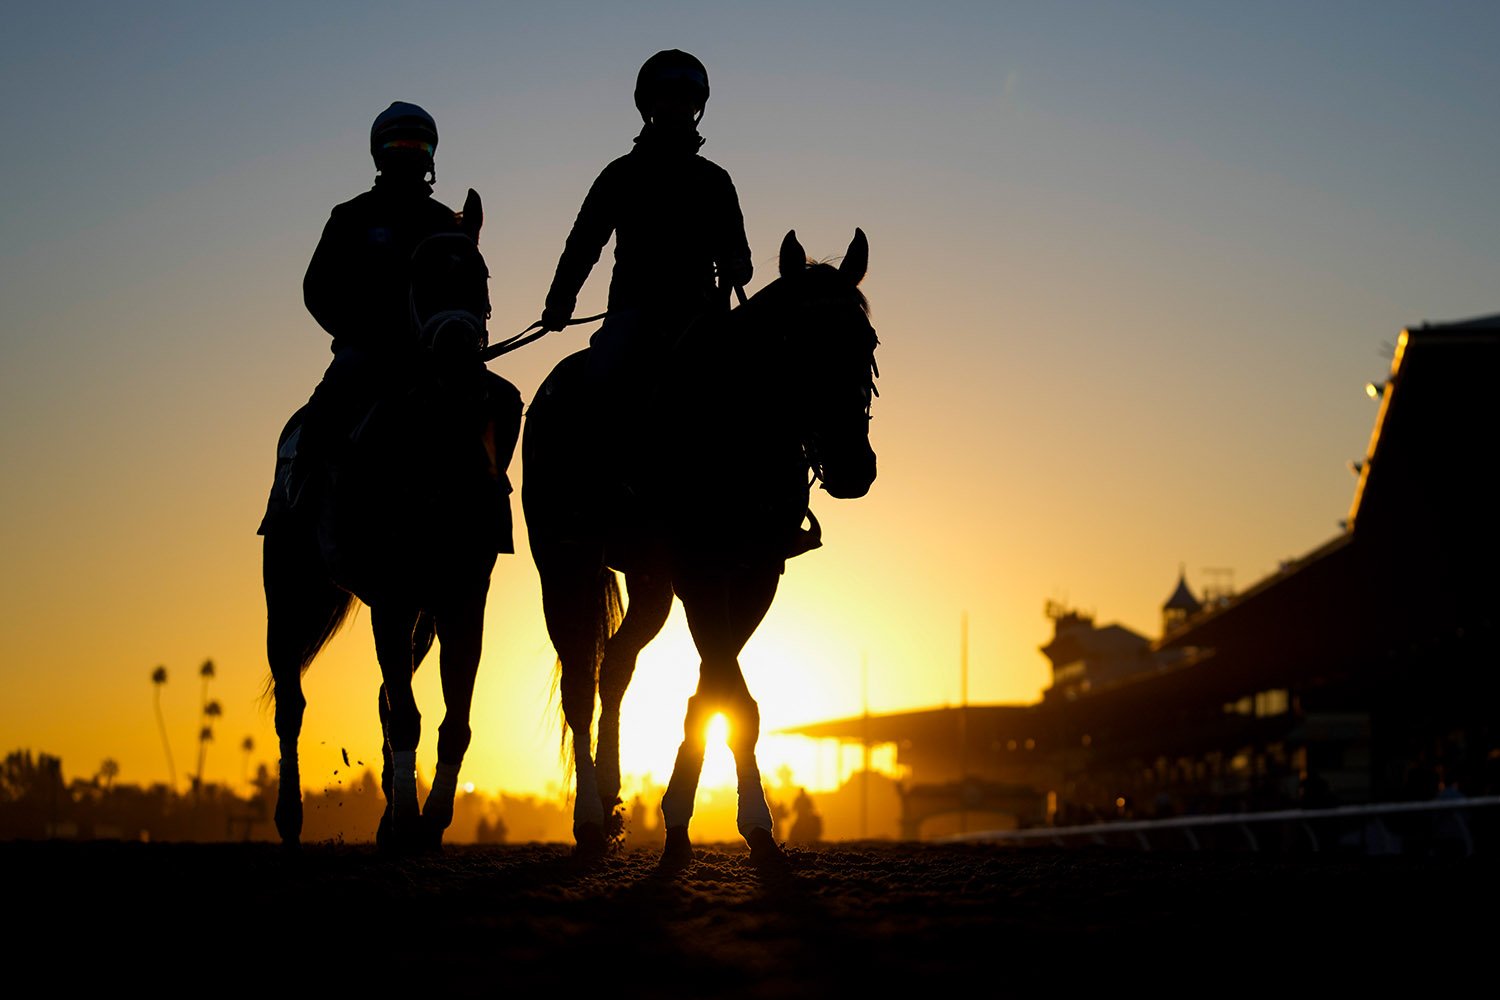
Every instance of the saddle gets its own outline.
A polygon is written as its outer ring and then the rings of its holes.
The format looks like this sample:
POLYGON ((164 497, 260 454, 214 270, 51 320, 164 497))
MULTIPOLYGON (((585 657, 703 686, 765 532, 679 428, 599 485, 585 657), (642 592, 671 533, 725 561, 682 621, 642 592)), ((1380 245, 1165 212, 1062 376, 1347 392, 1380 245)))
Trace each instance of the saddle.
MULTIPOLYGON (((316 530, 325 560, 336 577, 368 577, 375 551, 385 563, 405 552, 396 562, 427 561, 431 545, 458 554, 480 553, 479 558, 514 552, 513 525, 509 498, 514 489, 506 473, 519 437, 523 401, 515 385, 484 368, 470 415, 475 431, 472 435, 434 434, 433 422, 422 417, 452 401, 434 398, 437 387, 419 385, 406 392, 379 399, 363 411, 352 428, 340 429, 344 445, 315 472, 318 493, 293 508, 287 498, 287 481, 297 452, 305 406, 292 415, 278 440, 275 471, 266 510, 256 533, 262 535, 296 524, 316 530)), ((449 411, 438 422, 454 419, 449 411)))

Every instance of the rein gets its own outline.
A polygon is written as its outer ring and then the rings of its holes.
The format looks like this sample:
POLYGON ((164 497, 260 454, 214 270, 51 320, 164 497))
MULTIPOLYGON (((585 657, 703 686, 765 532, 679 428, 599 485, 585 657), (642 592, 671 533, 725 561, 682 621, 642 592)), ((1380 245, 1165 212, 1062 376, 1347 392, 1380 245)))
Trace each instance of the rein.
MULTIPOLYGON (((542 322, 538 320, 518 333, 484 349, 480 353, 481 361, 488 361, 524 346, 546 335, 549 331, 542 329, 542 322)), ((563 326, 572 326, 595 322, 605 318, 610 314, 606 312, 591 316, 570 320, 563 326)))
MULTIPOLYGON (((481 360, 488 361, 525 346, 546 335, 549 331, 542 329, 542 324, 539 319, 517 334, 484 349, 480 354, 481 360)), ((610 314, 606 312, 592 316, 569 320, 564 327, 591 323, 605 319, 610 314)), ((745 305, 746 295, 742 286, 736 285, 732 287, 740 305, 745 305)))

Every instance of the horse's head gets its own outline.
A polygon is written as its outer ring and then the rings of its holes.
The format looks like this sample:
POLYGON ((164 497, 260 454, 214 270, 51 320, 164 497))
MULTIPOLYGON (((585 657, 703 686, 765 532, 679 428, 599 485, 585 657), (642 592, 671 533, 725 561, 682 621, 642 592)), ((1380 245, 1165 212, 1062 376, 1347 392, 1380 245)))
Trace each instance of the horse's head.
POLYGON ((411 263, 410 305, 412 322, 420 343, 439 362, 461 363, 472 361, 488 342, 487 323, 490 313, 487 266, 477 244, 477 231, 481 214, 476 193, 471 190, 463 212, 463 232, 437 234, 422 241, 413 252, 411 263))
POLYGON ((878 373, 873 352, 879 341, 869 319, 868 303, 858 288, 868 265, 868 242, 862 230, 857 230, 840 266, 810 261, 792 230, 787 233, 780 250, 779 280, 767 288, 784 311, 777 324, 785 333, 788 398, 809 464, 824 490, 837 499, 865 496, 876 477, 876 458, 868 437, 871 405, 878 373))

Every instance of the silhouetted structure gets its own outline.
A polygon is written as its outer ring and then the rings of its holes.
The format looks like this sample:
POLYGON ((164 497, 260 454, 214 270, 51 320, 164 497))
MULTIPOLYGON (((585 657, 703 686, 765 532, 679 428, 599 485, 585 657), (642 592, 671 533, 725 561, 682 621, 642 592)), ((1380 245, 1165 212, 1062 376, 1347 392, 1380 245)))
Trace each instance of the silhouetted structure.
POLYGON ((1199 602, 1182 579, 1163 607, 1164 635, 1152 641, 1117 626, 1098 627, 1084 614, 1049 604, 1057 634, 1043 649, 1054 664, 1054 683, 1037 705, 969 707, 968 775, 955 787, 957 708, 843 720, 787 730, 856 743, 867 724, 870 742, 896 742, 899 762, 910 768, 906 828, 915 833, 934 815, 979 805, 1009 811, 1022 825, 1402 801, 1447 794, 1482 795, 1500 793, 1500 675, 1496 675, 1500 536, 1484 469, 1500 438, 1492 385, 1500 372, 1499 316, 1403 330, 1387 381, 1371 390, 1381 403, 1344 532, 1244 591, 1199 602))
POLYGON ((614 416, 593 393, 588 349, 564 359, 545 380, 525 419, 523 504, 530 543, 539 572, 547 626, 561 663, 561 696, 578 778, 573 829, 580 853, 602 853, 609 833, 604 825, 619 802, 619 709, 639 652, 664 626, 675 595, 681 599, 702 663, 699 688, 689 702, 685 732, 662 803, 666 840, 663 862, 675 866, 693 857, 688 836, 710 717, 721 710, 727 717, 738 777, 739 829, 757 860, 779 855, 755 755, 760 715, 739 668, 738 654, 769 608, 788 557, 795 554, 813 478, 836 499, 865 495, 877 474, 868 435, 877 339, 859 288, 869 260, 865 235, 858 230, 840 267, 812 263, 790 231, 781 245, 780 277, 733 311, 705 316, 688 329, 669 356, 654 391, 657 432, 623 479, 618 465, 606 457, 622 443, 603 433, 614 416), (597 758, 590 751, 596 692, 601 703, 597 758), (630 604, 622 620, 617 570, 625 573, 630 604))

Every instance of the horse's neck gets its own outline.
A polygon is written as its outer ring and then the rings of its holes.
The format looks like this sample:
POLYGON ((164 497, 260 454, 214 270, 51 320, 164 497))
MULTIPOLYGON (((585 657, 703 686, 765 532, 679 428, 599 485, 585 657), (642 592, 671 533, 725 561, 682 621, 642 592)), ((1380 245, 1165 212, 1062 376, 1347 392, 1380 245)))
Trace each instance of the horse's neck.
POLYGON ((760 355, 765 343, 755 341, 754 332, 739 311, 702 317, 685 332, 670 360, 664 383, 666 397, 679 409, 719 423, 753 405, 762 366, 760 355))
POLYGON ((675 439, 695 463, 727 468, 740 468, 754 475, 753 469, 767 464, 784 465, 790 456, 800 455, 800 444, 789 418, 793 410, 786 398, 785 371, 772 353, 778 331, 769 325, 769 311, 754 308, 754 302, 696 325, 675 354, 667 392, 662 397, 670 408, 669 421, 676 429, 675 439))

